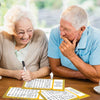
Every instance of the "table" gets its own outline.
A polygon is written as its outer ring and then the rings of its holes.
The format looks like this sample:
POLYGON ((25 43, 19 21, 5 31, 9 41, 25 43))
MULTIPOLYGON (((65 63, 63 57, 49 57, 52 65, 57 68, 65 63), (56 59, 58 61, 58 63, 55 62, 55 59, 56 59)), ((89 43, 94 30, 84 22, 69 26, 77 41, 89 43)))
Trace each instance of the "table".
MULTIPOLYGON (((65 86, 67 87, 71 87, 76 89, 89 95, 91 96, 80 100, 100 100, 100 94, 97 94, 93 89, 93 87, 98 85, 98 83, 94 83, 88 80, 84 80, 72 79, 67 79, 58 77, 54 77, 54 79, 65 79, 65 86)), ((24 82, 23 80, 19 80, 11 78, 3 77, 1 81, 0 79, 0 100, 16 100, 14 99, 9 98, 11 99, 4 98, 6 99, 2 98, 2 97, 6 91, 9 87, 22 87, 22 86, 24 82)), ((49 76, 44 78, 47 78, 45 79, 51 78, 49 76)))

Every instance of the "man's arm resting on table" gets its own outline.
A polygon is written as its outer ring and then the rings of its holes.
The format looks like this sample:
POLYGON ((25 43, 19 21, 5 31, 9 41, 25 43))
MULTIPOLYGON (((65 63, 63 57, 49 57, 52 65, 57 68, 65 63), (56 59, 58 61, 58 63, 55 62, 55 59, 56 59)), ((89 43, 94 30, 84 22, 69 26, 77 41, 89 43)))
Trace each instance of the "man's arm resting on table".
POLYGON ((10 77, 14 78, 21 79, 21 71, 23 70, 11 70, 0 68, 0 75, 3 76, 10 77))
MULTIPOLYGON (((90 80, 94 81, 95 82, 99 82, 100 78, 100 65, 91 65, 84 62, 80 57, 75 54, 76 41, 78 40, 74 39, 72 43, 66 38, 64 37, 62 37, 63 40, 59 47, 60 50, 62 54, 70 60, 73 64, 84 76, 90 80), (66 41, 67 42, 63 42, 65 41, 66 41)), ((98 48, 97 51, 98 53, 98 48)))
POLYGON ((72 70, 66 67, 61 66, 60 59, 54 59, 49 57, 49 60, 52 72, 54 73, 54 75, 67 78, 73 78, 82 79, 86 79, 86 78, 81 72, 72 70))
POLYGON ((100 78, 100 65, 91 65, 86 63, 75 54, 73 56, 69 58, 69 59, 78 70, 85 76, 89 79, 95 82, 99 82, 100 78))

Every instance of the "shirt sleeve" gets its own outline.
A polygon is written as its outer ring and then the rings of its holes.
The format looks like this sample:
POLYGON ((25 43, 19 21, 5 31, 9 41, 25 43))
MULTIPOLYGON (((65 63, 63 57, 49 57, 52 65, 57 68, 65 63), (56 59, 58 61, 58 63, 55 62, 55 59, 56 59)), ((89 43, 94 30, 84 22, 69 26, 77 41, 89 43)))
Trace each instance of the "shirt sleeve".
POLYGON ((100 34, 97 39, 96 39, 92 48, 90 57, 89 62, 91 65, 100 65, 100 38, 99 40, 100 36, 99 38, 100 34))
POLYGON ((59 59, 60 57, 60 56, 59 53, 60 55, 59 51, 60 53, 59 48, 59 41, 60 35, 58 30, 57 29, 53 29, 52 31, 51 29, 50 37, 49 37, 48 50, 48 57, 59 59))
POLYGON ((1 61, 2 51, 3 39, 2 33, 0 33, 0 59, 1 61))
POLYGON ((49 67, 49 63, 47 54, 48 46, 48 41, 46 36, 45 33, 42 39, 41 48, 40 50, 42 51, 40 51, 42 56, 41 55, 40 63, 40 67, 49 67))

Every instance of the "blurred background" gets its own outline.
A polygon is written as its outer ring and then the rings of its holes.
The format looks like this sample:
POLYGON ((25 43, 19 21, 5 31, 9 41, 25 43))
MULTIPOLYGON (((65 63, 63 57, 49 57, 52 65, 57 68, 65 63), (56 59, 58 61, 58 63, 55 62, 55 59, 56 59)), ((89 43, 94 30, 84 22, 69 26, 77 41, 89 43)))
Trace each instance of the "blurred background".
POLYGON ((99 29, 100 29, 100 0, 0 0, 0 27, 2 27, 3 26, 4 16, 8 9, 15 5, 23 5, 29 8, 35 16, 36 26, 36 27, 41 28, 47 33, 49 33, 50 29, 54 26, 58 24, 59 24, 60 16, 61 13, 63 9, 64 9, 71 5, 78 5, 82 7, 87 11, 89 18, 89 24, 99 29))

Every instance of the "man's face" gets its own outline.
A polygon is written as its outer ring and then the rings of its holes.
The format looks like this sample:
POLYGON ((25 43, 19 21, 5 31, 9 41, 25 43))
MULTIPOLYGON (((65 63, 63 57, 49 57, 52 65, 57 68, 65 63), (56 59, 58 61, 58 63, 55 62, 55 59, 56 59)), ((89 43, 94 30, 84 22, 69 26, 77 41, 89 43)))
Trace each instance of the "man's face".
POLYGON ((60 22, 60 31, 61 31, 60 35, 67 38, 68 40, 72 42, 74 39, 77 39, 77 41, 80 36, 80 30, 76 30, 72 25, 71 23, 63 19, 61 19, 60 22))

